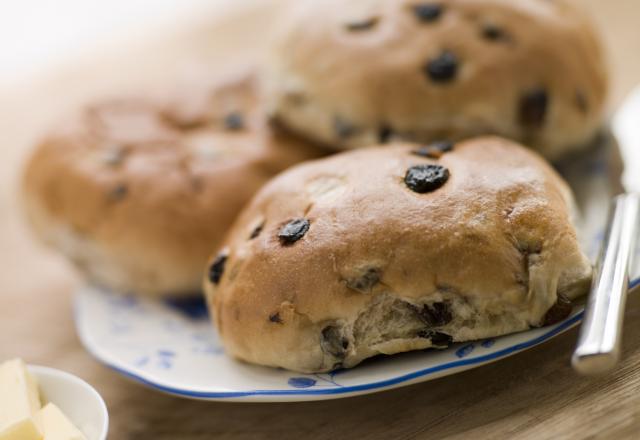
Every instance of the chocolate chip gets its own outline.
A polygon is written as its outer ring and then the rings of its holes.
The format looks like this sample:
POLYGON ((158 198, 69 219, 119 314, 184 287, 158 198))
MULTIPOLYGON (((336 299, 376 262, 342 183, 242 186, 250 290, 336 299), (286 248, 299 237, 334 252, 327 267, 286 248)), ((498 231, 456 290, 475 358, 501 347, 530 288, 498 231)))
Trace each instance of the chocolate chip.
POLYGON ((528 128, 537 128, 543 125, 545 121, 549 99, 546 90, 542 88, 536 88, 526 93, 520 98, 519 107, 519 120, 522 125, 528 128))
POLYGON ((323 351, 337 358, 342 359, 346 356, 346 350, 349 345, 349 341, 343 337, 341 330, 336 326, 328 326, 322 329, 321 347, 323 351))
POLYGON ((482 28, 482 35, 486 40, 493 41, 506 41, 510 40, 509 35, 501 28, 493 24, 485 24, 482 28))
POLYGON ((433 82, 444 83, 454 80, 457 74, 458 68, 458 61, 456 55, 449 51, 443 51, 439 56, 433 59, 429 60, 424 69, 426 73, 433 82))
POLYGON ((269 321, 273 323, 281 323, 283 322, 278 312, 277 312, 270 315, 269 316, 269 321))
POLYGON ((240 130, 244 128, 244 120, 241 114, 236 112, 234 112, 227 115, 224 119, 224 124, 226 129, 235 131, 240 130))
POLYGON ((340 117, 336 116, 333 121, 333 129, 337 136, 341 139, 345 139, 350 137, 356 133, 356 128, 351 124, 346 121, 340 117))
POLYGON ((389 126, 385 125, 384 125, 379 129, 378 134, 378 140, 380 144, 384 144, 388 142, 390 142, 389 141, 393 135, 393 131, 389 126))
POLYGON ((557 300, 555 304, 550 308, 544 316, 543 321, 543 326, 552 325, 557 323, 563 320, 569 316, 572 310, 572 304, 570 299, 563 294, 559 293, 557 296, 557 300))
POLYGON ((220 281, 223 275, 227 258, 228 258, 226 254, 221 253, 215 258, 209 268, 208 277, 212 283, 217 285, 220 281))
POLYGON ((354 32, 366 30, 373 28, 378 22, 379 18, 377 17, 371 17, 366 19, 349 23, 348 22, 345 26, 348 31, 354 31, 354 32))
POLYGON ((583 91, 578 90, 575 95, 575 103, 577 108, 584 114, 588 113, 589 107, 587 99, 583 91))
POLYGON ((425 193, 436 190, 446 183, 449 177, 449 170, 441 165, 428 164, 426 165, 418 165, 410 167, 407 171, 404 180, 405 184, 413 191, 419 193, 425 193))
POLYGON ((351 289, 364 293, 370 293, 372 289, 380 280, 380 273, 379 269, 375 268, 368 268, 364 274, 359 277, 346 280, 346 286, 351 289))
POLYGON ((441 348, 445 348, 452 344, 453 339, 450 335, 443 333, 431 330, 422 330, 417 333, 417 336, 423 338, 430 339, 432 343, 435 347, 441 348))
POLYGON ((424 323, 432 327, 437 327, 447 325, 452 319, 452 315, 448 304, 444 302, 437 302, 430 305, 425 304, 419 312, 420 317, 424 323))
POLYGON ((413 12, 418 19, 422 22, 426 23, 436 21, 441 15, 443 11, 442 5, 435 3, 425 3, 412 6, 413 12))
POLYGON ((109 200, 114 201, 120 201, 124 199, 127 195, 129 191, 127 186, 124 184, 119 184, 113 188, 109 193, 108 196, 109 200))
POLYGON ((443 140, 434 142, 426 146, 424 146, 412 151, 412 154, 433 159, 437 159, 441 157, 443 153, 452 151, 454 146, 453 142, 443 140))
POLYGON ((310 223, 307 219, 299 218, 291 221, 284 225, 280 230, 278 234, 278 238, 283 245, 289 245, 294 243, 303 237, 309 229, 310 223))
POLYGON ((264 226, 264 223, 261 223, 261 224, 255 227, 251 233, 249 237, 250 240, 254 239, 258 237, 262 231, 264 226))

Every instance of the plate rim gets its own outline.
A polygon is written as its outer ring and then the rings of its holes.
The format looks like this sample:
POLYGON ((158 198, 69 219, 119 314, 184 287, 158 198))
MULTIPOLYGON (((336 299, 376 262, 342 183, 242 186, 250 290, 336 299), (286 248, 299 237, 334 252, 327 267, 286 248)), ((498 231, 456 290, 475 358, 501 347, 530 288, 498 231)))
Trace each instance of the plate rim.
MULTIPOLYGON (((88 342, 80 329, 77 299, 74 303, 74 319, 78 335, 84 347, 92 356, 105 365, 123 376, 162 392, 176 396, 194 399, 239 399, 256 396, 325 396, 346 397, 350 395, 381 391, 400 386, 404 383, 445 371, 463 367, 479 366, 502 359, 542 343, 578 324, 582 318, 584 310, 580 311, 573 316, 554 326, 547 332, 532 339, 521 342, 491 353, 467 359, 461 359, 425 368, 398 376, 378 381, 355 385, 332 388, 300 389, 288 389, 233 391, 202 392, 182 389, 163 384, 127 369, 99 354, 88 342)), ((640 277, 629 282, 629 291, 640 284, 640 277)), ((257 401, 268 402, 264 400, 257 401)))

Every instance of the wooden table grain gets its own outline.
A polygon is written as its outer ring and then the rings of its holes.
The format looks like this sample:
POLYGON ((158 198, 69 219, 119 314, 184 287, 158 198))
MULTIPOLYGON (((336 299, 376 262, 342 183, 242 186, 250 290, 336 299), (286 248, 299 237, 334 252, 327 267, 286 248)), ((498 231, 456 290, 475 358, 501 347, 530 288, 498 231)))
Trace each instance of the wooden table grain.
MULTIPOLYGON (((268 26, 287 3, 283 1, 258 1, 254 6, 239 7, 223 17, 199 17, 192 25, 123 47, 104 48, 41 78, 8 89, 0 87, 0 360, 19 355, 31 363, 48 365, 75 373, 95 386, 106 400, 111 415, 110 438, 118 440, 149 439, 324 439, 347 438, 392 439, 479 438, 567 439, 582 438, 625 439, 640 438, 640 294, 631 295, 626 314, 622 362, 614 372, 603 377, 585 378, 575 375, 568 362, 577 335, 574 330, 531 350, 496 363, 434 381, 368 396, 310 403, 254 404, 198 402, 163 395, 127 380, 95 361, 81 346, 75 334, 72 317, 72 294, 81 282, 63 259, 33 241, 20 216, 17 192, 21 165, 37 136, 61 114, 93 97, 164 84, 179 70, 206 60, 211 69, 235 57, 258 56, 268 26)), ((640 78, 640 3, 636 0, 580 0, 591 11, 604 36, 612 70, 612 109, 640 78)))

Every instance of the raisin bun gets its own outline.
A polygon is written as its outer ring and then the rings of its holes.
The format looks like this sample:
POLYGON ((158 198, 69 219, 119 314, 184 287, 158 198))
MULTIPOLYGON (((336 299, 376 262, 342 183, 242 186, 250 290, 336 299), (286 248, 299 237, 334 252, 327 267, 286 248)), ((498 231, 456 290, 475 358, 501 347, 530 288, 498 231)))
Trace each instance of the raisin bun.
POLYGON ((321 151, 268 125, 259 104, 256 76, 246 68, 213 81, 193 84, 173 98, 169 92, 158 98, 130 98, 100 103, 90 107, 65 127, 50 135, 39 145, 27 165, 23 183, 24 203, 29 220, 39 236, 65 254, 95 283, 117 290, 149 295, 190 294, 200 291, 203 272, 212 247, 218 246, 241 208, 262 185, 275 174, 296 163, 321 156, 321 151))
POLYGON ((221 339, 230 354, 245 361, 304 372, 323 372, 340 367, 352 367, 370 356, 430 348, 442 348, 453 342, 496 336, 557 322, 571 312, 571 300, 588 290, 592 266, 580 250, 570 216, 572 196, 565 182, 536 154, 503 138, 481 137, 452 145, 443 143, 421 148, 406 143, 358 150, 297 166, 275 178, 257 194, 235 223, 221 253, 212 259, 205 290, 221 339))
POLYGON ((599 45, 593 27, 578 7, 565 0, 443 0, 439 1, 399 0, 326 0, 300 0, 284 21, 275 42, 265 75, 268 109, 272 116, 296 131, 336 149, 349 149, 397 139, 427 142, 443 138, 456 139, 482 134, 496 134, 526 143, 551 159, 588 144, 601 124, 607 85, 607 78, 599 45))

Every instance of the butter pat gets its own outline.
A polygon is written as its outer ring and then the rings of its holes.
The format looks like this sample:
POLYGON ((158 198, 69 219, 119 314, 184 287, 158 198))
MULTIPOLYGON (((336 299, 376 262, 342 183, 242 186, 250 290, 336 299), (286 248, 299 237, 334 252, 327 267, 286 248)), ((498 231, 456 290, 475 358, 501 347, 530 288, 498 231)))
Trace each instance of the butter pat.
POLYGON ((37 383, 33 377, 29 374, 23 361, 19 359, 15 359, 6 362, 0 365, 0 433, 4 433, 8 428, 34 417, 41 407, 37 383))
POLYGON ((42 409, 37 382, 29 373, 23 361, 18 358, 4 363, 0 365, 0 440, 87 440, 84 436, 54 404, 49 403, 42 409))
POLYGON ((0 431, 0 440, 42 440, 43 437, 39 429, 33 419, 25 419, 13 424, 0 431))
POLYGON ((49 403, 40 411, 36 417, 38 418, 41 424, 44 436, 44 440, 86 440, 85 436, 74 426, 58 407, 51 403, 49 403))

